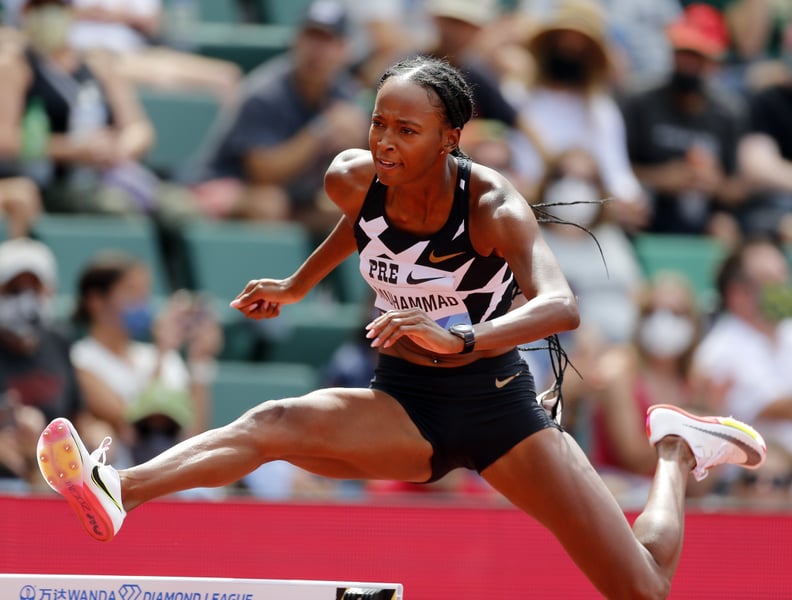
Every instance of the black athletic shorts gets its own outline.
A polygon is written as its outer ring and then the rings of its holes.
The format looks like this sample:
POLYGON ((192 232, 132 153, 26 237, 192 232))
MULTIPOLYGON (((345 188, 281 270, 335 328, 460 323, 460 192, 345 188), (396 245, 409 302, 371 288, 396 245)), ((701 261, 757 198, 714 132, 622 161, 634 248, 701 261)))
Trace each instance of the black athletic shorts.
POLYGON ((433 449, 431 478, 427 482, 435 481, 453 469, 462 467, 481 472, 523 439, 545 428, 558 426, 537 402, 533 377, 518 351, 514 350, 499 356, 480 359, 468 365, 450 368, 417 365, 396 357, 380 355, 371 387, 393 396, 403 407, 433 449))

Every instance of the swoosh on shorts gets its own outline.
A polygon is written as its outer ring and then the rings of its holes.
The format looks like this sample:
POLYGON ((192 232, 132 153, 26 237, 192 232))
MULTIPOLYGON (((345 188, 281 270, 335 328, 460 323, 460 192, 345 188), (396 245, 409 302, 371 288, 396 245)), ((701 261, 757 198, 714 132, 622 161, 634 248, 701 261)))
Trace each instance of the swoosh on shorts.
POLYGON ((732 436, 705 428, 685 424, 689 427, 717 437, 733 444, 745 453, 746 457, 745 465, 751 466, 759 464, 762 459, 761 454, 751 446, 743 441, 732 436))
POLYGON ((504 387, 510 383, 520 375, 520 372, 502 379, 496 377, 495 384, 496 388, 500 389, 504 387))
POLYGON ((430 262, 434 263, 438 263, 443 262, 464 254, 464 252, 462 251, 444 255, 437 256, 433 249, 428 257, 430 262))

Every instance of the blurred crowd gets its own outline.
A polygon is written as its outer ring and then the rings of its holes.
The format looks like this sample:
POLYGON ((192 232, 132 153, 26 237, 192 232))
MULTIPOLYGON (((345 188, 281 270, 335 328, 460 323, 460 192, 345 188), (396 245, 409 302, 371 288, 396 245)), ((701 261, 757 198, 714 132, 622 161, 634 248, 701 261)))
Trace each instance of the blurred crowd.
MULTIPOLYGON (((151 265, 109 248, 82 266, 77 289, 58 289, 57 257, 36 235, 36 220, 47 214, 141 215, 155 223, 166 247, 195 222, 297 223, 318 241, 340 216, 322 192, 323 174, 334 154, 347 147, 367 147, 368 117, 378 76, 391 63, 418 52, 443 57, 464 71, 475 87, 476 117, 463 131, 462 148, 473 160, 503 172, 534 207, 546 237, 579 299, 583 325, 562 339, 573 365, 564 381, 564 427, 577 438, 624 506, 641 505, 656 462, 643 430, 645 409, 653 403, 675 404, 698 414, 727 414, 754 424, 771 445, 767 464, 757 471, 716 471, 690 488, 691 501, 778 509, 792 507, 792 287, 792 4, 787 0, 320 0, 302 2, 284 50, 249 71, 235 61, 204 55, 185 39, 184 14, 197 18, 209 4, 184 0, 3 0, 0 38, 0 275, 0 490, 42 490, 34 455, 38 432, 54 416, 72 417, 94 445, 112 435, 115 466, 132 465, 211 425, 212 386, 223 346, 223 327, 206 298, 181 274, 178 251, 167 255, 172 293, 154 296, 151 265), (159 135, 138 96, 145 89, 211 96, 219 108, 206 143, 175 172, 159 172, 146 161, 159 135), (721 251, 709 281, 694 280, 681 269, 646 270, 637 247, 642 239, 704 240, 721 251), (73 309, 65 316, 56 299, 68 295, 73 309)), ((212 497, 244 492, 266 499, 364 497, 397 491, 458 498, 491 496, 477 475, 458 472, 431 486, 327 481, 277 462, 260 469, 232 489, 194 492, 212 497)), ((374 364, 365 340, 354 335, 330 357, 323 371, 323 385, 367 385, 374 364)), ((232 8, 244 25, 270 31, 274 1, 212 0, 232 8)), ((551 384, 553 373, 539 342, 523 350, 541 389, 551 384)))

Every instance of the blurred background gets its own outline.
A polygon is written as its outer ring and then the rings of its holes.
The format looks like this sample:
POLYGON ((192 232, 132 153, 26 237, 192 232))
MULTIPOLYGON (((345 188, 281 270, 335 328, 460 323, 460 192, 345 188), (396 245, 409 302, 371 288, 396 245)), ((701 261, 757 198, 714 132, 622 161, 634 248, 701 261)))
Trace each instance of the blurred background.
MULTIPOLYGON (((771 447, 766 465, 754 472, 720 470, 690 488, 690 503, 709 508, 792 509, 792 168, 792 2, 780 0, 329 0, 3 0, 0 34, 0 373, 0 491, 13 494, 49 494, 35 466, 35 440, 48 420, 61 415, 77 420, 89 446, 112 434, 115 466, 134 465, 193 433, 228 422, 262 400, 298 395, 321 386, 367 386, 374 362, 361 328, 371 317, 371 300, 353 256, 305 299, 272 321, 247 322, 227 305, 251 278, 287 276, 302 262, 339 218, 322 191, 322 176, 332 157, 343 148, 364 147, 376 81, 389 64, 418 52, 443 57, 464 71, 476 88, 476 118, 464 129, 461 146, 474 160, 506 174, 540 216, 544 233, 579 298, 584 324, 561 339, 576 369, 565 377, 565 428, 577 438, 626 510, 643 506, 655 459, 644 434, 644 409, 657 402, 676 404, 698 414, 723 413, 754 423, 771 447)), ((187 491, 183 497, 221 499, 243 496, 270 501, 417 498, 501 503, 477 475, 457 470, 433 485, 326 481, 283 463, 270 463, 228 489, 187 491)), ((551 367, 541 340, 523 350, 541 389, 551 384, 551 367)))

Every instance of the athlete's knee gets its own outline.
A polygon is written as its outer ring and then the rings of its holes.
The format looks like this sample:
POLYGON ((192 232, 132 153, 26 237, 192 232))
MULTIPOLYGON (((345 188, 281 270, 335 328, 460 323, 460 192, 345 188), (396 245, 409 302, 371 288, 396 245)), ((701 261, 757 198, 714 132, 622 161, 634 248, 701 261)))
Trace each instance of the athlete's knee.
POLYGON ((267 401, 250 409, 240 416, 232 425, 235 429, 235 435, 247 440, 249 444, 258 448, 264 454, 268 454, 274 451, 285 433, 290 429, 287 424, 288 416, 288 409, 283 403, 276 401, 267 401))

